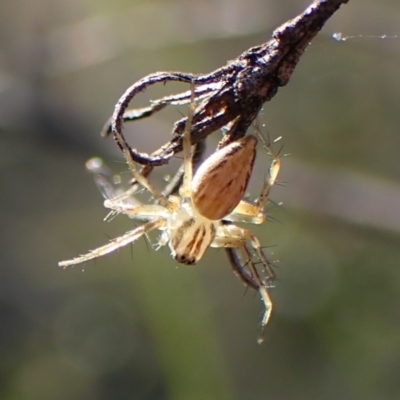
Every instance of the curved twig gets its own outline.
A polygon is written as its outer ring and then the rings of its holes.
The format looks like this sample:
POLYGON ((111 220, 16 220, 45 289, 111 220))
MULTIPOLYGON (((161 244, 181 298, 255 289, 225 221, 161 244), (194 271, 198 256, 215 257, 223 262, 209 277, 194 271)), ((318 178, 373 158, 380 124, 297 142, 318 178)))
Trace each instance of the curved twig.
MULTIPOLYGON (((122 146, 118 138, 125 140, 122 134, 122 127, 128 105, 132 98, 152 84, 174 81, 193 84, 197 87, 206 87, 208 95, 196 109, 193 119, 192 144, 200 142, 213 132, 230 123, 231 125, 222 145, 245 135, 247 129, 256 117, 265 102, 270 100, 277 92, 279 88, 287 84, 304 50, 334 12, 349 0, 316 0, 299 16, 287 22, 274 31, 272 39, 266 43, 249 49, 225 66, 205 75, 198 75, 180 72, 158 72, 145 77, 127 89, 116 105, 111 122, 111 128, 118 145, 122 146)), ((147 166, 156 166, 166 164, 172 156, 183 149, 181 134, 186 123, 185 118, 175 124, 172 132, 173 136, 171 140, 152 154, 142 153, 128 146, 134 161, 147 166)), ((153 106, 137 110, 130 111, 133 120, 149 116, 164 107, 164 103, 156 101, 153 106)), ((187 99, 186 92, 167 98, 170 105, 177 99, 187 99)), ((196 93, 195 100, 202 98, 196 93)))

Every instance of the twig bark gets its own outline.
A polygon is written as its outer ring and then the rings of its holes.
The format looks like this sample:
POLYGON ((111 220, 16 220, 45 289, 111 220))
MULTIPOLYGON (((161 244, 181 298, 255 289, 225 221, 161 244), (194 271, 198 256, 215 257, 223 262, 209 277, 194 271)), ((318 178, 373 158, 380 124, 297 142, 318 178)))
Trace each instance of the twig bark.
MULTIPOLYGON (((168 105, 189 103, 190 91, 169 96, 154 101, 151 106, 135 110, 127 110, 130 100, 153 84, 175 81, 196 85, 195 100, 202 100, 194 114, 191 135, 193 145, 205 139, 208 135, 225 126, 230 127, 219 146, 221 147, 232 141, 244 136, 247 130, 258 114, 264 103, 272 99, 280 87, 287 85, 295 68, 306 48, 327 21, 347 0, 315 0, 303 13, 282 25, 273 32, 272 39, 266 43, 249 49, 225 66, 205 75, 177 72, 159 72, 146 76, 128 88, 116 105, 113 116, 101 133, 105 136, 112 131, 120 148, 127 144, 122 132, 123 122, 135 120, 150 116, 168 105)), ((182 150, 182 133, 186 125, 187 117, 175 122, 172 139, 150 155, 136 150, 128 145, 133 161, 148 167, 144 173, 149 174, 151 167, 166 164, 172 156, 182 150)))

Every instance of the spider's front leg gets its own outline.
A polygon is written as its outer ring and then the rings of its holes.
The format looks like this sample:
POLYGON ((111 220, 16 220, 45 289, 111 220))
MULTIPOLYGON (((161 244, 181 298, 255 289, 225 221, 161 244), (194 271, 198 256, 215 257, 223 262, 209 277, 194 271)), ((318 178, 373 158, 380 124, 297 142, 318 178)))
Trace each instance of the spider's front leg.
POLYGON ((69 260, 62 261, 58 263, 59 266, 64 268, 88 261, 105 255, 134 242, 144 235, 155 229, 162 227, 166 224, 165 219, 159 218, 154 220, 150 221, 143 225, 133 230, 128 232, 121 236, 100 247, 90 251, 87 253, 69 260))
MULTIPOLYGON (((128 190, 124 190, 119 185, 114 183, 112 173, 103 163, 101 159, 97 158, 93 158, 86 163, 86 167, 93 175, 96 184, 105 198, 104 206, 112 210, 111 214, 114 213, 122 213, 137 219, 144 219, 148 221, 143 225, 133 230, 128 232, 104 245, 72 259, 59 262, 59 266, 64 268, 88 261, 105 255, 134 242, 144 235, 155 229, 162 228, 166 225, 166 221, 168 216, 168 208, 155 204, 143 205, 133 196, 137 190, 137 185, 131 186, 128 190)), ((176 202, 169 201, 172 207, 179 207, 176 202)), ((105 219, 108 219, 109 214, 105 219)))

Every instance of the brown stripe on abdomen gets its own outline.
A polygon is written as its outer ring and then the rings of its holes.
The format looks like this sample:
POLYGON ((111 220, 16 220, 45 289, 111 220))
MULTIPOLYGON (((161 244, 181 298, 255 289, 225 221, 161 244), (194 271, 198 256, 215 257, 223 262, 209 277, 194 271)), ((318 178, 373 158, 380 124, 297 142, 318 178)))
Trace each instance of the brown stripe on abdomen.
POLYGON ((213 154, 200 166, 195 175, 192 182, 192 202, 198 213, 209 220, 219 220, 231 213, 243 197, 245 193, 253 167, 256 153, 257 137, 249 135, 217 151, 213 154))

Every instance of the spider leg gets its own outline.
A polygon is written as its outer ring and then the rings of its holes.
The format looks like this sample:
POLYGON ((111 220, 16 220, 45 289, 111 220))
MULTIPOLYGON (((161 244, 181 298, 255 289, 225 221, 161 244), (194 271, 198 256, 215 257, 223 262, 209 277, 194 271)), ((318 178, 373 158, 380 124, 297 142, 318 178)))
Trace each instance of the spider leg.
MULTIPOLYGON (((246 245, 243 249, 247 255, 249 260, 249 268, 255 281, 256 281, 258 285, 258 290, 265 308, 261 323, 261 328, 263 334, 264 329, 268 322, 272 313, 273 305, 272 301, 268 293, 267 289, 268 285, 265 284, 260 277, 253 261, 252 260, 251 255, 246 245)), ((258 341, 262 340, 262 333, 258 341)))
MULTIPOLYGON (((212 247, 226 247, 237 248, 243 251, 247 257, 247 266, 250 272, 250 286, 254 287, 253 283, 255 284, 256 288, 259 292, 265 308, 264 314, 261 325, 263 330, 267 324, 272 312, 273 304, 268 292, 271 282, 276 278, 272 266, 264 254, 258 239, 249 230, 233 225, 222 225, 218 230, 216 236, 211 244, 212 247), (249 250, 246 244, 247 242, 256 250, 257 254, 263 265, 267 273, 267 277, 266 280, 262 279, 259 275, 249 250)), ((232 258, 236 266, 238 259, 232 258)), ((246 275, 244 280, 247 284, 248 275, 246 275)), ((241 278, 244 274, 240 274, 241 278)))
POLYGON ((121 213, 132 217, 148 219, 153 217, 159 217, 164 218, 168 217, 169 212, 163 206, 155 204, 131 204, 121 201, 117 198, 118 199, 108 199, 104 201, 104 207, 112 210, 118 213, 121 213))
POLYGON ((260 139, 270 155, 271 155, 273 159, 270 167, 268 177, 265 181, 260 194, 256 202, 262 211, 264 209, 268 201, 268 197, 272 187, 275 183, 280 170, 281 164, 279 156, 279 153, 274 152, 271 146, 270 139, 266 140, 257 124, 254 124, 255 130, 260 139))
MULTIPOLYGON (((182 184, 185 171, 185 167, 186 166, 182 165, 178 170, 174 176, 162 192, 162 195, 167 197, 173 194, 177 193, 182 184)), ((205 141, 203 140, 194 145, 192 157, 192 161, 193 169, 195 169, 200 163, 202 161, 206 146, 205 145, 205 141)))
POLYGON ((160 204, 166 208, 171 211, 177 208, 175 204, 171 202, 164 196, 152 185, 144 174, 141 174, 137 169, 136 164, 132 157, 131 153, 131 149, 123 136, 121 132, 115 131, 114 134, 117 139, 118 137, 120 147, 124 155, 130 169, 133 175, 135 181, 137 182, 149 191, 160 204))
POLYGON ((195 110, 195 98, 194 85, 192 82, 191 98, 191 102, 188 113, 187 120, 183 134, 183 158, 184 156, 183 164, 184 172, 183 177, 183 181, 179 191, 180 196, 184 198, 190 198, 191 194, 191 186, 193 175, 192 155, 191 148, 192 148, 191 141, 191 132, 194 112, 195 110))
POLYGON ((115 132, 115 136, 120 139, 120 147, 124 155, 130 169, 136 182, 140 184, 150 192, 159 202, 167 207, 169 201, 163 196, 159 192, 148 180, 145 176, 138 172, 135 161, 132 159, 129 145, 126 142, 123 136, 119 132, 115 132))
POLYGON ((246 286, 249 286, 258 291, 259 287, 250 273, 246 268, 247 264, 243 264, 243 263, 238 254, 238 249, 230 247, 226 247, 225 250, 229 261, 235 274, 244 282, 246 286))
POLYGON ((224 225, 218 229, 217 234, 214 240, 211 244, 211 247, 222 247, 243 248, 247 242, 254 248, 257 253, 258 258, 259 258, 263 265, 267 274, 267 284, 271 283, 276 277, 275 273, 273 269, 272 265, 268 260, 264 253, 261 245, 258 239, 251 231, 232 224, 228 225, 224 225))
POLYGON ((126 190, 119 185, 113 182, 114 176, 111 171, 105 164, 102 159, 95 157, 90 159, 86 163, 86 168, 93 176, 96 185, 103 196, 107 200, 111 200, 114 202, 121 202, 125 201, 131 204, 139 204, 141 203, 132 196, 138 191, 138 185, 133 185, 126 190))
POLYGON ((257 205, 245 200, 241 200, 234 210, 228 216, 224 218, 225 221, 236 222, 240 222, 257 224, 261 224, 266 220, 266 216, 261 208, 257 205))
POLYGON ((59 262, 58 265, 64 268, 88 261, 95 258, 105 255, 131 243, 137 240, 142 236, 155 229, 164 226, 166 222, 164 218, 159 218, 155 220, 150 221, 143 225, 133 230, 128 232, 121 236, 112 240, 108 243, 96 249, 90 251, 86 254, 74 258, 69 260, 59 262))

